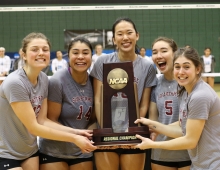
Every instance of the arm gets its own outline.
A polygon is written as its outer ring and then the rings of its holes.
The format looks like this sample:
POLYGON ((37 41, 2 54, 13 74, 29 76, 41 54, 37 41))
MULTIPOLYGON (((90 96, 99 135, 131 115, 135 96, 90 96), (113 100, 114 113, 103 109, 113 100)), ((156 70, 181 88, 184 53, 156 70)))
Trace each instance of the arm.
POLYGON ((149 139, 141 137, 140 135, 137 135, 137 138, 140 138, 142 141, 142 143, 137 145, 136 147, 141 149, 152 148, 158 148, 170 150, 176 150, 191 149, 195 148, 198 143, 199 140, 203 130, 205 123, 206 120, 196 119, 189 119, 187 120, 186 129, 186 135, 175 139, 169 140, 171 141, 154 142, 149 139))
POLYGON ((159 113, 158 112, 156 103, 151 101, 150 103, 149 110, 149 119, 152 120, 157 121, 158 119, 159 113))
POLYGON ((94 94, 95 110, 95 114, 98 122, 100 125, 101 119, 100 121, 101 111, 101 88, 102 82, 95 78, 93 80, 94 94))
POLYGON ((139 105, 140 111, 140 117, 145 117, 148 110, 150 100, 151 88, 144 88, 144 89, 140 103, 140 107, 139 105))
POLYGON ((43 103, 42 103, 38 118, 36 119, 34 111, 30 102, 13 102, 12 101, 11 106, 14 112, 30 133, 36 136, 40 136, 40 137, 53 140, 70 142, 74 143, 79 147, 81 148, 82 152, 90 152, 97 148, 91 144, 93 143, 89 141, 87 137, 85 137, 69 133, 64 131, 53 129, 44 125, 48 123, 44 120, 46 120, 47 106, 47 99, 44 99, 43 103))
POLYGON ((135 121, 135 123, 141 123, 149 126, 150 129, 154 132, 165 135, 166 136, 172 137, 173 138, 177 138, 182 136, 182 131, 180 126, 179 125, 179 121, 176 122, 168 125, 165 125, 156 121, 155 121, 148 119, 144 118, 140 118, 135 121))
MULTIPOLYGON (((149 109, 149 113, 148 111, 149 115, 149 119, 151 120, 158 121, 159 112, 158 114, 158 112, 156 103, 151 101, 150 104, 149 109)), ((153 141, 155 141, 158 135, 158 133, 156 133, 150 129, 151 132, 150 137, 153 141)))

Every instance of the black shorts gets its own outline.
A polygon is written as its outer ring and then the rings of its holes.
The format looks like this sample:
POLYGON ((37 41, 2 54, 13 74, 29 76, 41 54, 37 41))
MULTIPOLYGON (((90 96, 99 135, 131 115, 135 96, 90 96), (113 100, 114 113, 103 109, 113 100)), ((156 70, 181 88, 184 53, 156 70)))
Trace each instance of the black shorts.
POLYGON ((28 159, 32 157, 36 157, 39 156, 39 152, 36 152, 36 153, 29 157, 25 159, 21 160, 17 160, 4 158, 0 158, 0 170, 6 170, 18 167, 21 167, 21 163, 28 159))
POLYGON ((114 152, 120 155, 121 154, 133 154, 146 153, 146 150, 134 149, 127 149, 120 148, 116 149, 98 149, 93 152, 114 152))
POLYGON ((64 162, 68 164, 68 166, 74 165, 82 162, 93 161, 93 157, 86 158, 82 158, 70 159, 58 158, 51 156, 41 153, 39 155, 39 160, 40 164, 52 163, 59 162, 64 162))
POLYGON ((191 161, 190 160, 188 161, 172 162, 168 162, 160 161, 152 160, 151 158, 151 163, 152 163, 168 167, 174 167, 179 168, 186 167, 191 165, 191 161))

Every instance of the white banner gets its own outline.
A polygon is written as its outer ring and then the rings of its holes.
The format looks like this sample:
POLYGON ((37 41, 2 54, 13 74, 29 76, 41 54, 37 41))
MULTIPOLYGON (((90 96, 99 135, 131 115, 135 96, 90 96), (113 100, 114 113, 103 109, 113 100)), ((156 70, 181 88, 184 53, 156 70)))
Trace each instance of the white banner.
POLYGON ((71 10, 69 11, 80 10, 126 10, 149 9, 199 9, 220 8, 220 4, 196 4, 184 5, 175 4, 171 5, 115 5, 97 6, 39 6, 15 7, 0 7, 0 12, 10 12, 23 11, 21 12, 28 11, 66 11, 71 10))

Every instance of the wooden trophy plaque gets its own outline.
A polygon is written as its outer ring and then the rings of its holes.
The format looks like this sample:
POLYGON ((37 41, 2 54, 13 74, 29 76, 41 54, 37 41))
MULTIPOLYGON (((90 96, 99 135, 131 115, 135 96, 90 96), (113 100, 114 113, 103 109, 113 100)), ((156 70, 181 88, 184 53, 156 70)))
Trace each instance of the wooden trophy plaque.
POLYGON ((139 116, 139 109, 137 89, 136 83, 134 83, 133 62, 125 62, 121 63, 109 63, 103 64, 103 76, 102 97, 101 108, 100 129, 93 129, 93 139, 94 145, 98 146, 121 145, 133 145, 141 142, 141 140, 137 139, 135 135, 138 134, 149 138, 149 130, 148 126, 141 126, 134 123, 134 122, 139 116))

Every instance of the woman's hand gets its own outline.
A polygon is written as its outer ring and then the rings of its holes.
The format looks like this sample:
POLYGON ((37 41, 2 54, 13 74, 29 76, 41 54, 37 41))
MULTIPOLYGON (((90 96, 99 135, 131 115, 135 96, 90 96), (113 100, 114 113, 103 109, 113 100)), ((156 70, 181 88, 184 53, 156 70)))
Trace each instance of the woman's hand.
POLYGON ((83 136, 77 135, 76 139, 74 143, 80 148, 83 153, 88 153, 94 151, 96 149, 98 148, 92 144, 94 144, 94 142, 89 140, 88 138, 83 136))
POLYGON ((91 139, 91 138, 93 134, 92 135, 93 131, 91 130, 77 129, 75 129, 75 134, 83 136, 88 138, 91 139))
POLYGON ((134 124, 135 123, 137 124, 140 123, 146 125, 150 125, 150 120, 143 117, 138 118, 140 119, 135 120, 134 124))
POLYGON ((143 150, 146 149, 153 148, 151 147, 154 142, 150 139, 149 138, 145 138, 139 135, 136 135, 137 138, 143 141, 141 143, 136 145, 134 148, 138 148, 143 150))

